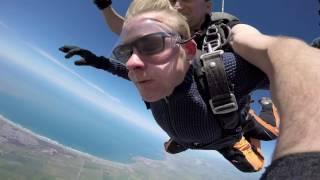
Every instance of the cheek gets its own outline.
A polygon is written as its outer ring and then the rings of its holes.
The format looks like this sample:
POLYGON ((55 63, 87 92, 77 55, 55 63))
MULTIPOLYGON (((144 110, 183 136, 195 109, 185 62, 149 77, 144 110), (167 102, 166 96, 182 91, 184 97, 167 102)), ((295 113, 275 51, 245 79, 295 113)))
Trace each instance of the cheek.
POLYGON ((166 79, 167 85, 167 87, 172 88, 174 88, 180 84, 184 79, 185 75, 188 70, 189 66, 189 64, 185 59, 185 55, 184 53, 179 53, 181 54, 177 56, 178 59, 170 64, 171 65, 167 67, 166 72, 167 70, 167 76, 163 78, 166 79))
POLYGON ((131 81, 134 81, 134 75, 133 71, 130 71, 129 69, 128 76, 131 81))
POLYGON ((170 94, 173 89, 175 88, 176 84, 177 69, 175 67, 173 63, 167 63, 163 65, 158 65, 156 69, 155 67, 152 71, 152 76, 156 83, 155 91, 158 91, 158 93, 163 94, 166 96, 170 94))
POLYGON ((195 15, 194 17, 198 17, 198 18, 203 16, 204 14, 209 13, 206 11, 208 11, 205 5, 201 4, 200 4, 197 6, 193 7, 193 8, 192 12, 194 16, 195 15))

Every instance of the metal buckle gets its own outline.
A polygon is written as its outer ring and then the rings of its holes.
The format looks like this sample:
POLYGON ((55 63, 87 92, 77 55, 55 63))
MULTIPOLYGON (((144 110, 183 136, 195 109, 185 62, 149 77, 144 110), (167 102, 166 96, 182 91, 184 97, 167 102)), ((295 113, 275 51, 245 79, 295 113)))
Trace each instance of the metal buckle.
POLYGON ((200 59, 203 61, 210 60, 214 57, 222 55, 224 52, 223 50, 215 50, 217 51, 205 53, 200 56, 200 59))
POLYGON ((202 50, 206 52, 213 52, 217 50, 217 49, 221 47, 221 45, 220 34, 217 34, 217 39, 215 39, 208 41, 207 42, 206 38, 203 44, 203 48, 202 50))
POLYGON ((212 102, 212 99, 209 100, 209 103, 214 114, 225 114, 238 110, 238 107, 234 94, 231 93, 230 96, 232 97, 230 98, 231 102, 226 104, 225 104, 215 107, 214 106, 212 102))

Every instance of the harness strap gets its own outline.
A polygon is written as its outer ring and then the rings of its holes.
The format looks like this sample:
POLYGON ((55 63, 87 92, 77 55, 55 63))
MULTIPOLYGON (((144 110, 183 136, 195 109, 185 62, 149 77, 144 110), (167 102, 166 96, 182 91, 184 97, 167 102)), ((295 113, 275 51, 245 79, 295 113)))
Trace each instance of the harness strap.
MULTIPOLYGON (((206 148, 213 148, 218 149, 226 145, 226 141, 230 143, 234 142, 241 137, 242 133, 242 129, 240 125, 240 113, 238 110, 238 105, 234 94, 230 89, 225 70, 223 60, 223 53, 222 46, 227 43, 229 37, 221 36, 220 33, 219 27, 223 26, 225 31, 226 26, 225 24, 221 25, 212 24, 207 30, 202 49, 202 54, 200 57, 200 71, 198 70, 196 71, 199 83, 202 87, 206 93, 208 97, 208 103, 214 116, 219 122, 223 129, 224 134, 221 140, 208 145, 206 148)), ((228 27, 227 30, 231 30, 228 27)))
POLYGON ((204 41, 202 50, 204 53, 200 56, 200 60, 203 67, 203 71, 205 74, 207 87, 209 95, 209 103, 213 114, 224 114, 233 112, 238 110, 237 103, 234 94, 230 90, 223 62, 222 56, 224 52, 221 48, 223 44, 221 42, 225 43, 225 38, 221 38, 218 28, 214 23, 208 29, 204 41))
POLYGON ((208 91, 210 96, 209 102, 211 109, 214 114, 224 114, 233 112, 237 110, 238 108, 236 100, 234 94, 230 91, 225 71, 223 62, 222 61, 222 56, 223 52, 224 51, 220 50, 210 54, 205 54, 206 56, 202 56, 201 58, 203 62, 203 67, 205 74, 207 78, 208 91))

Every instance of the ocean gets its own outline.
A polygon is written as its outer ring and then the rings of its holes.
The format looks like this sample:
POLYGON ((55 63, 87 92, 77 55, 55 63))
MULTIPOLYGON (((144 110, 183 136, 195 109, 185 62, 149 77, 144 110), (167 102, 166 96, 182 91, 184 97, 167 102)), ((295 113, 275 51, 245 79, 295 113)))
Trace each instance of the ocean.
POLYGON ((69 103, 68 99, 64 99, 60 106, 50 106, 50 101, 48 106, 24 102, 19 99, 0 94, 0 114, 11 121, 20 125, 36 133, 46 137, 59 143, 80 151, 108 160, 124 163, 129 163, 133 162, 132 158, 136 156, 140 156, 152 159, 163 159, 164 154, 163 149, 163 143, 161 139, 155 135, 151 134, 147 131, 139 129, 114 116, 99 112, 84 106, 73 107, 75 102, 70 101, 69 103))

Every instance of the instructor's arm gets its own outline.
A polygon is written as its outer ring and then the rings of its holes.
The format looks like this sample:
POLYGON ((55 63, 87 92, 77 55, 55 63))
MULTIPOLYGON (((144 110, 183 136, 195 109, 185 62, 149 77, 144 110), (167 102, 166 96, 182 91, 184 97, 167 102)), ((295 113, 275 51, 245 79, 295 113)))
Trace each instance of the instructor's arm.
POLYGON ((272 97, 276 102, 280 112, 281 120, 280 134, 274 157, 277 158, 290 154, 304 152, 320 151, 320 95, 320 50, 311 47, 303 41, 297 39, 285 37, 277 37, 264 35, 249 25, 240 24, 233 27, 231 44, 234 50, 241 56, 265 72, 270 80, 272 97))

